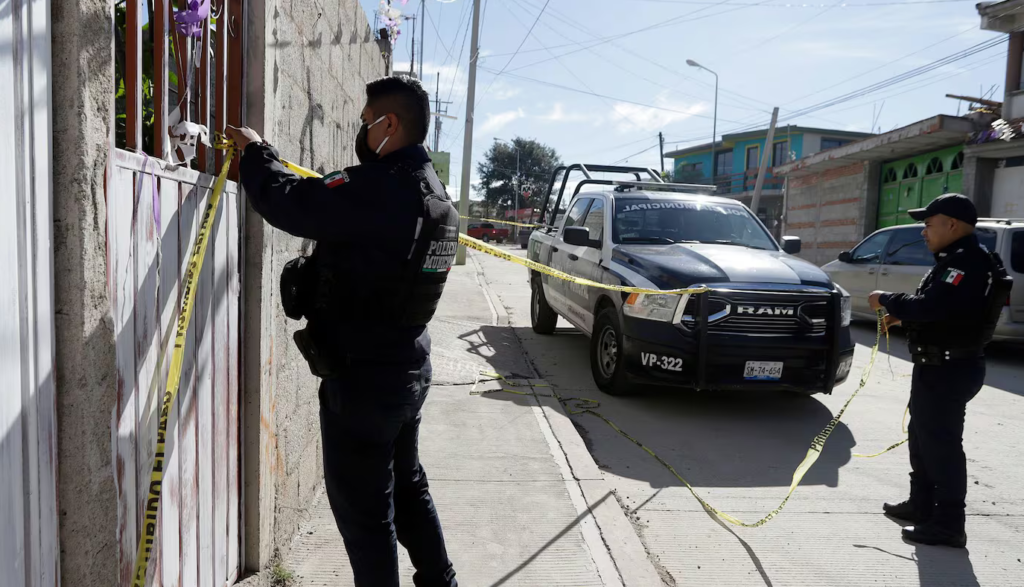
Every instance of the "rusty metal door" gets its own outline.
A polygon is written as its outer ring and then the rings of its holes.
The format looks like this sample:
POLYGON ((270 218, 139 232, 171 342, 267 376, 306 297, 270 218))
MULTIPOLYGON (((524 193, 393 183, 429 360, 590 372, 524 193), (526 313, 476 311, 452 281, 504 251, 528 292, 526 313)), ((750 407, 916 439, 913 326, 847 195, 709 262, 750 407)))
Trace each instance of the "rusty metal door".
MULTIPOLYGON (((153 463, 160 402, 168 374, 173 344, 173 327, 180 309, 180 288, 200 220, 215 181, 212 176, 125 151, 113 151, 107 195, 107 264, 117 356, 117 403, 112 412, 112 445, 118 499, 119 585, 130 585, 153 463)), ((229 181, 216 214, 198 285, 196 304, 188 331, 180 390, 169 416, 166 461, 158 519, 157 541, 149 563, 147 586, 221 587, 237 580, 240 564, 239 389, 240 211, 237 185, 229 181)))

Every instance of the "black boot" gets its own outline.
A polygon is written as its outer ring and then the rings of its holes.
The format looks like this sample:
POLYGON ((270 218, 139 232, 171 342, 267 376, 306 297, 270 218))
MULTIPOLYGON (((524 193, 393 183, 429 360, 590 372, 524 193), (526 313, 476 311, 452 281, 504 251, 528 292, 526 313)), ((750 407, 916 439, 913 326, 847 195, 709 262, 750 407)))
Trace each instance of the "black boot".
POLYGON ((898 520, 909 522, 915 524, 922 524, 928 521, 931 517, 933 508, 928 506, 927 502, 917 501, 911 499, 897 504, 887 503, 883 504, 883 511, 889 516, 898 520))
POLYGON ((920 544, 952 547, 957 548, 965 548, 967 541, 966 533, 961 530, 946 528, 933 522, 929 522, 918 526, 907 526, 902 529, 902 536, 907 541, 920 544))

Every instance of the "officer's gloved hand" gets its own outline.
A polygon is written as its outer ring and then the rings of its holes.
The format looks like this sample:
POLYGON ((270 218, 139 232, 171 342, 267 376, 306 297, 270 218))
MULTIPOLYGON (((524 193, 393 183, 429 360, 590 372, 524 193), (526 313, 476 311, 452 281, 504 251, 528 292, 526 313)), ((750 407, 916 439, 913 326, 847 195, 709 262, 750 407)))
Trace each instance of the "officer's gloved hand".
POLYGON ((238 128, 228 125, 225 131, 225 136, 229 139, 234 142, 239 151, 244 150, 247 145, 251 142, 256 142, 258 143, 262 141, 261 137, 253 130, 247 127, 238 128))

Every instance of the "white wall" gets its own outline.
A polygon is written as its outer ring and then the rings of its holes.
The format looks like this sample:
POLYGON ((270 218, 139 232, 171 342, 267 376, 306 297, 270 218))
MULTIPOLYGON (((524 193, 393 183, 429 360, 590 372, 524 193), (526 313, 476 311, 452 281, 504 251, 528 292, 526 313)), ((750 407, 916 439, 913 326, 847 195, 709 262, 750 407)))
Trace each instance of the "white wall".
POLYGON ((1024 218, 1024 166, 1020 167, 996 168, 994 176, 993 193, 991 209, 987 216, 999 218, 1024 218))
POLYGON ((803 137, 802 158, 818 152, 821 150, 821 135, 813 133, 804 133, 803 137))

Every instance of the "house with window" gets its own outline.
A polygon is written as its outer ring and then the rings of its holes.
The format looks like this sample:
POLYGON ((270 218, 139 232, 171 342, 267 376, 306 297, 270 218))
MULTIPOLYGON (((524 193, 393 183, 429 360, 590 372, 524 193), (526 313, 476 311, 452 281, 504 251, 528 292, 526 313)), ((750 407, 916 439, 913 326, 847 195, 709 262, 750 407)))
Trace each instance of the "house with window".
POLYGON ((664 157, 673 159, 673 180, 679 182, 717 185, 716 195, 730 197, 750 203, 755 186, 762 153, 767 148, 771 149, 771 155, 757 215, 771 228, 777 225, 782 212, 782 192, 785 179, 772 173, 774 168, 811 154, 840 147, 872 134, 789 125, 777 128, 771 146, 766 148, 767 129, 722 135, 721 140, 666 153, 664 157), (712 158, 716 162, 712 179, 712 158))

